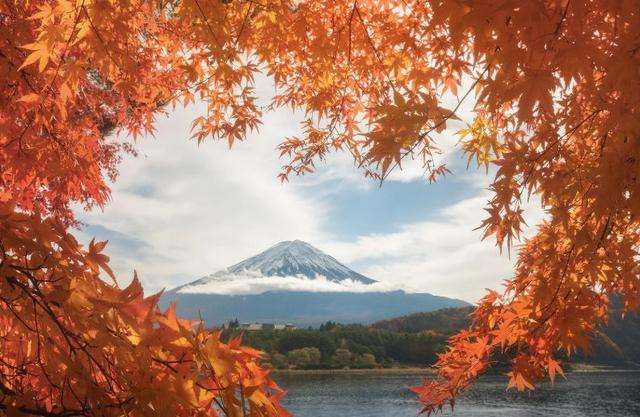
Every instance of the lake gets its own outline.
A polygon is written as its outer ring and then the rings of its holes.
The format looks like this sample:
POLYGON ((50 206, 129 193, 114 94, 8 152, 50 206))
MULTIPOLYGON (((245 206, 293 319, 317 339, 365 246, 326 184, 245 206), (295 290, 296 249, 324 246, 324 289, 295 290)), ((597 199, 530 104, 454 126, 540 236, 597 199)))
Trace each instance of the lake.
MULTIPOLYGON (((547 383, 541 385, 533 393, 519 393, 505 390, 507 381, 506 377, 497 375, 483 377, 472 389, 459 399, 453 413, 448 409, 441 415, 462 417, 469 416, 479 417, 500 416, 518 417, 531 416, 575 417, 580 416, 596 416, 619 417, 640 416, 640 371, 608 371, 596 371, 574 372, 567 375, 567 380, 558 377, 554 386, 547 383)), ((420 406, 413 395, 406 387, 418 384, 425 376, 418 374, 336 374, 332 375, 304 374, 275 375, 276 382, 289 391, 283 403, 297 417, 415 417, 420 406)))

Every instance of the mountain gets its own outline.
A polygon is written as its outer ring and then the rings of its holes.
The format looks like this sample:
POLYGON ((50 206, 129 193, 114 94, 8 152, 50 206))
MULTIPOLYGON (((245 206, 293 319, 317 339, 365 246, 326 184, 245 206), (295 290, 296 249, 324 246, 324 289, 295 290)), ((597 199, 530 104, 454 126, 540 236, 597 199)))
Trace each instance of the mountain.
POLYGON ((187 288, 192 291, 201 289, 205 285, 221 281, 227 281, 243 277, 302 277, 310 279, 316 279, 321 277, 332 282, 340 282, 348 280, 364 284, 372 284, 377 282, 352 270, 325 253, 305 242, 298 240, 281 242, 254 256, 222 270, 181 287, 176 290, 184 292, 187 288))
POLYGON ((218 325, 236 319, 245 322, 285 322, 303 326, 315 326, 327 321, 336 321, 346 323, 366 323, 420 311, 430 311, 442 308, 468 306, 466 302, 425 293, 408 293, 404 291, 385 289, 383 284, 354 271, 310 244, 298 240, 281 242, 254 256, 220 271, 164 293, 160 304, 164 309, 171 302, 177 302, 178 313, 187 318, 204 318, 208 325, 218 325))

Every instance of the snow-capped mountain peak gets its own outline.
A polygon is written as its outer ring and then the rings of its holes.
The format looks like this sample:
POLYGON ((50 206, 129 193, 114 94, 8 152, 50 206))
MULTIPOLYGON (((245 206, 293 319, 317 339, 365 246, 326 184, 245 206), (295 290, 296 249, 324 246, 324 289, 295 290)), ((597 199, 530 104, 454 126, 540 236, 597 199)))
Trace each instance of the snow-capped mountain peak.
POLYGON ((281 242, 254 256, 227 268, 188 284, 187 287, 192 288, 217 281, 231 281, 243 277, 294 277, 310 279, 321 279, 333 282, 351 281, 361 284, 372 284, 378 282, 374 280, 356 272, 341 263, 331 256, 305 242, 298 240, 281 242))
POLYGON ((299 240, 281 242, 275 245, 261 253, 232 266, 227 269, 230 273, 240 273, 246 271, 259 271, 265 276, 303 276, 307 278, 314 278, 321 276, 331 281, 341 281, 347 279, 369 284, 375 281, 352 270, 335 259, 309 244, 299 240))

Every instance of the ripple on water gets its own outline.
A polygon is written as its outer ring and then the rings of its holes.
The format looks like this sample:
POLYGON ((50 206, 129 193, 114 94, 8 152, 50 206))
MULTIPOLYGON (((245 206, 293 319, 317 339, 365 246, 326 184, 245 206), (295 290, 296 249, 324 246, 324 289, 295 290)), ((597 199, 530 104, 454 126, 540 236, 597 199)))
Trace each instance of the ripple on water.
MULTIPOLYGON (((531 393, 519 393, 505 390, 506 378, 494 375, 484 377, 468 392, 458 400, 455 411, 445 410, 444 416, 475 417, 508 416, 517 417, 549 416, 560 417, 629 417, 640 416, 640 371, 596 371, 571 373, 566 380, 557 380, 555 385, 544 383, 531 393)), ((420 406, 407 387, 418 384, 425 376, 417 374, 397 375, 373 374, 356 375, 348 374, 318 375, 289 374, 276 376, 277 381, 288 391, 284 404, 298 417, 396 417, 415 416, 420 406)))

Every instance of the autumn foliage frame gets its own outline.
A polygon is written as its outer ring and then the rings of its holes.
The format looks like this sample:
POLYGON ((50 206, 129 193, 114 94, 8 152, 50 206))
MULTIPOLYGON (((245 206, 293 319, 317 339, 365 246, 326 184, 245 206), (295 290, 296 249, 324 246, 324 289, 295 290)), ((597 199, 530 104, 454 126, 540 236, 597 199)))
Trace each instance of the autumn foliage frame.
POLYGON ((451 126, 463 101, 475 97, 475 117, 460 133, 461 147, 471 162, 495 169, 483 232, 509 251, 518 241, 523 222, 523 202, 535 195, 548 214, 535 235, 518 246, 516 267, 503 292, 489 291, 476 308, 470 328, 453 337, 437 363, 438 378, 414 389, 428 414, 450 403, 490 366, 495 353, 510 356, 509 386, 532 390, 536 381, 562 373, 557 354, 589 349, 589 334, 608 317, 610 296, 618 295, 626 312, 640 307, 638 257, 640 90, 640 4, 634 0, 439 1, 361 0, 350 1, 56 0, 0 1, 0 103, 0 409, 10 415, 73 416, 174 415, 286 415, 279 403, 282 393, 259 365, 259 353, 241 346, 238 340, 222 344, 218 334, 157 309, 157 295, 145 298, 137 278, 124 290, 117 285, 100 242, 81 247, 69 231, 78 224, 72 208, 75 203, 87 209, 106 205, 122 153, 135 153, 135 145, 121 138, 153 134, 154 119, 173 105, 186 105, 198 100, 206 104, 205 112, 193 121, 193 139, 201 142, 212 136, 232 144, 258 128, 262 113, 281 106, 306 111, 300 136, 284 138, 278 150, 286 161, 280 179, 313 171, 315 163, 334 151, 349 152, 366 175, 382 181, 409 156, 418 157, 430 182, 450 171, 436 162, 437 136, 451 126), (259 106, 253 83, 257 72, 269 74, 278 89, 268 107, 259 106), (458 97, 455 105, 447 107, 447 96, 458 97))

